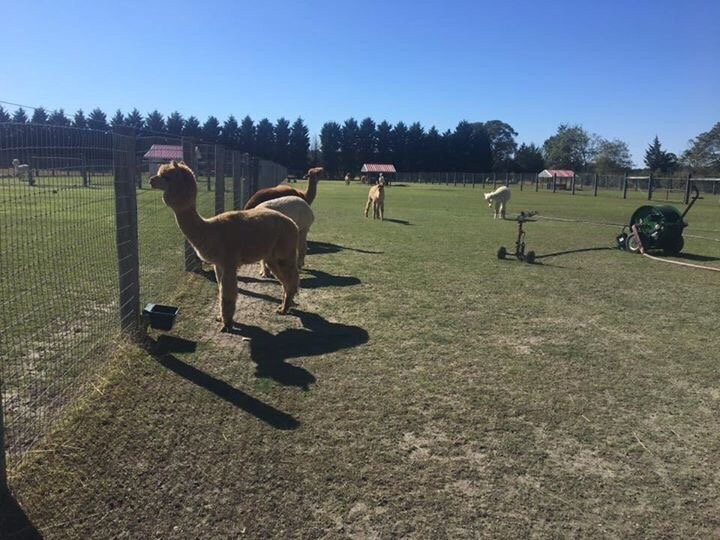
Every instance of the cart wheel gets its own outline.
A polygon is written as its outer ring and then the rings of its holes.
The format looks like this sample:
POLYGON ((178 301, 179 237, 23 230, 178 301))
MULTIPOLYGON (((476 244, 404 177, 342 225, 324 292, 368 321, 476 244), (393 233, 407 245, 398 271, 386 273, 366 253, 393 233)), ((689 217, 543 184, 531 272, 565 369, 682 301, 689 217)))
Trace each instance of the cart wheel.
POLYGON ((684 240, 682 236, 679 236, 669 241, 664 245, 663 250, 664 255, 669 256, 675 256, 679 254, 682 250, 684 246, 684 240))
POLYGON ((497 254, 498 259, 505 259, 505 258, 507 254, 506 248, 503 246, 502 246, 498 249, 497 254))
POLYGON ((534 251, 529 251, 526 255, 525 257, 525 261, 530 264, 533 264, 535 260, 535 253, 534 251))
POLYGON ((631 234, 627 236, 626 247, 627 245, 627 250, 633 253, 639 253, 640 247, 640 246, 635 237, 635 235, 631 234))

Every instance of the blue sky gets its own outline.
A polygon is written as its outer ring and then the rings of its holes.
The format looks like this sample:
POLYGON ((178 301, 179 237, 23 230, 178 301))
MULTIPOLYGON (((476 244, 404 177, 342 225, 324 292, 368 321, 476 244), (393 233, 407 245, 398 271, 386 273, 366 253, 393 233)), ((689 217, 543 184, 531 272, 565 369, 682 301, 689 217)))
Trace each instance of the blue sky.
POLYGON ((371 116, 375 121, 420 121, 426 128, 451 129, 461 120, 478 121, 500 119, 514 126, 520 142, 542 143, 562 123, 580 124, 592 133, 627 141, 637 164, 656 133, 666 149, 680 154, 690 139, 720 120, 720 0, 685 1, 435 2, 414 1, 356 2, 297 1, 115 2, 104 1, 48 2, 4 0, 0 100, 67 110, 101 108, 110 116, 118 107, 126 113, 135 106, 144 114, 156 108, 166 115, 175 110, 205 120, 208 115, 262 118, 304 118, 314 136, 325 121, 371 116))

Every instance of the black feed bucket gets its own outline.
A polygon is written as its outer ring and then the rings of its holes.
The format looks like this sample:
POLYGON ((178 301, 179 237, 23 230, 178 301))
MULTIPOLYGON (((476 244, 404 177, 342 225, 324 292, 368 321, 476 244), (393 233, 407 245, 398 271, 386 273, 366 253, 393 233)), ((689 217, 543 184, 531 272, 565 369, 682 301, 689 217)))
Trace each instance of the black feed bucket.
POLYGON ((151 327, 155 329, 165 330, 169 330, 173 327, 174 320, 179 310, 177 307, 148 303, 143 310, 143 314, 149 321, 151 327))

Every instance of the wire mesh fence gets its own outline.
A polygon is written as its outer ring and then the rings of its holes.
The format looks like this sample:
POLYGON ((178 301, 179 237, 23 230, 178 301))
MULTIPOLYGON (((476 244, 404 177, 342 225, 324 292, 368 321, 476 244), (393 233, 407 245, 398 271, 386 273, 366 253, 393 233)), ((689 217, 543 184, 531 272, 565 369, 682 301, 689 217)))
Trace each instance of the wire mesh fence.
POLYGON ((398 172, 394 180, 412 183, 425 183, 467 187, 480 187, 484 189, 495 189, 501 186, 512 186, 518 190, 550 191, 557 193, 569 193, 575 195, 588 195, 595 196, 600 192, 621 197, 639 197, 651 200, 673 200, 687 203, 691 186, 696 186, 700 193, 716 195, 720 192, 720 178, 694 178, 690 176, 661 177, 649 176, 630 176, 623 174, 613 174, 609 175, 589 173, 578 173, 572 176, 558 176, 542 177, 534 173, 466 173, 454 171, 452 172, 398 172))
POLYGON ((16 158, 22 162, 34 157, 54 167, 33 167, 31 174, 4 175, 0 181, 0 326, 0 374, 2 383, 6 444, 11 458, 31 445, 42 434, 55 413, 76 389, 94 351, 118 332, 118 282, 116 244, 116 204, 112 176, 114 156, 112 134, 68 129, 51 129, 23 128, 12 125, 0 125, 1 156, 6 162, 16 158))
POLYGON ((203 217, 242 207, 253 191, 279 183, 287 176, 286 168, 218 145, 164 136, 138 136, 127 128, 106 132, 55 126, 3 123, 0 130, 0 339, 0 455, 4 447, 9 468, 18 464, 66 405, 83 390, 88 377, 108 353, 108 344, 124 332, 138 328, 141 305, 171 298, 185 271, 200 267, 193 250, 184 240, 170 209, 164 206, 160 192, 150 189, 149 178, 161 163, 183 158, 196 172, 199 185, 197 207, 203 217))

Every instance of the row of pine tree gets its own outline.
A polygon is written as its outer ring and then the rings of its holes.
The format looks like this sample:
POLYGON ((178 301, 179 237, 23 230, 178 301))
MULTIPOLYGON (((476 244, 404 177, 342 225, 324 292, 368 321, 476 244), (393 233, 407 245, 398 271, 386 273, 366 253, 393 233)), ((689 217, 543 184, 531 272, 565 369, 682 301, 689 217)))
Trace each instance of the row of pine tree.
MULTIPOLYGON (((627 143, 617 139, 610 140, 588 133, 580 126, 563 125, 539 147, 534 144, 516 144, 517 132, 508 124, 499 120, 484 122, 459 122, 455 128, 441 133, 433 126, 427 130, 418 122, 407 125, 401 121, 393 126, 386 121, 376 124, 370 117, 360 121, 350 118, 341 124, 330 120, 323 125, 318 139, 311 146, 309 131, 301 117, 292 122, 280 117, 274 124, 266 117, 255 123, 248 115, 239 122, 231 115, 222 123, 212 115, 203 124, 194 116, 184 118, 177 110, 165 118, 157 109, 144 116, 135 108, 125 116, 119 109, 109 120, 101 109, 95 108, 87 115, 80 109, 69 118, 62 109, 47 112, 43 107, 35 108, 30 118, 22 107, 10 114, 0 106, 0 122, 43 124, 105 130, 118 126, 130 126, 142 133, 189 137, 209 143, 217 143, 286 165, 292 172, 300 173, 310 166, 323 165, 331 176, 342 176, 346 173, 357 174, 363 163, 392 163, 399 171, 537 172, 546 167, 605 173, 624 171, 634 168, 627 143)), ((664 150, 656 136, 645 154, 645 164, 650 170, 665 173, 675 172, 682 164, 677 156, 664 150)), ((691 147, 683 155, 683 163, 692 163, 692 157, 700 154, 691 141, 691 147)), ((717 166, 717 156, 711 157, 700 164, 706 168, 717 166)), ((716 127, 708 133, 699 135, 697 141, 704 141, 720 128, 716 127)))

